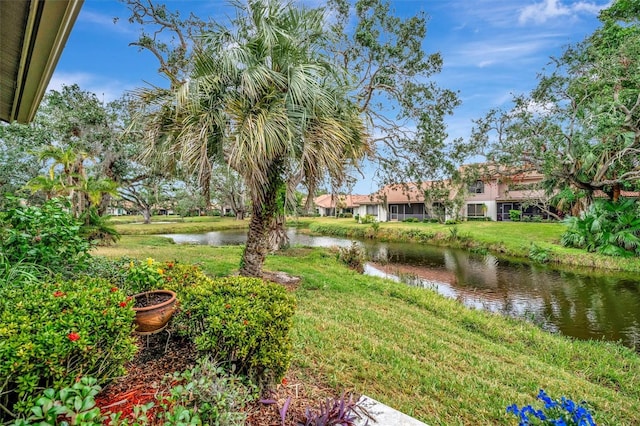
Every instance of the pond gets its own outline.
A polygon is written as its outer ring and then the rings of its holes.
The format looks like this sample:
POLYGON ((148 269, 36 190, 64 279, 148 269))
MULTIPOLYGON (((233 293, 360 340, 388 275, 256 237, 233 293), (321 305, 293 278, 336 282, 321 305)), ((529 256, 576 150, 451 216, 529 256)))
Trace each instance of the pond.
MULTIPOLYGON (((412 285, 433 289, 470 307, 483 309, 533 321, 546 330, 581 339, 600 339, 620 342, 640 351, 640 280, 637 275, 606 273, 589 270, 559 269, 541 265, 517 262, 460 250, 418 244, 357 241, 365 250, 370 261, 364 271, 372 275, 386 276, 412 285)), ((202 244, 219 246, 245 244, 246 231, 224 231, 201 234, 165 234, 177 243, 202 244)), ((322 247, 351 245, 352 240, 331 237, 307 235, 290 228, 288 234, 292 245, 322 247)))

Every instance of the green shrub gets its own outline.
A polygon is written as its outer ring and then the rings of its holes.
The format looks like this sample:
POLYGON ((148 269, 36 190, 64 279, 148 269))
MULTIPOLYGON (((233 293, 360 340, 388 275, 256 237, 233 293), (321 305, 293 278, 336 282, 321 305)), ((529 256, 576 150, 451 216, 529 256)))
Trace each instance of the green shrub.
POLYGON ((181 299, 182 308, 175 319, 179 332, 186 334, 194 341, 198 350, 208 352, 215 361, 229 368, 234 365, 236 373, 245 374, 260 384, 264 384, 281 379, 288 368, 291 357, 291 342, 289 334, 295 307, 295 300, 282 286, 253 278, 233 277, 212 280, 205 277, 195 285, 183 288, 181 299))
POLYGON ((460 222, 459 220, 451 219, 447 219, 445 222, 446 225, 453 225, 460 224, 460 222))
POLYGON ((481 221, 486 222, 491 221, 491 218, 487 216, 484 216, 480 217, 467 217, 467 221, 471 222, 474 221, 481 221))
POLYGON ((414 217, 404 218, 403 222, 411 223, 420 222, 420 220, 414 217))
POLYGON ((123 365, 131 359, 136 349, 131 333, 134 313, 131 307, 132 302, 118 289, 105 280, 85 277, 74 281, 50 282, 24 282, 18 285, 0 287, 0 378, 0 404, 18 414, 29 408, 37 392, 48 387, 60 388, 71 385, 80 375, 92 375, 101 382, 123 373, 123 365))
POLYGON ((361 223, 366 224, 373 223, 377 223, 376 221, 376 217, 372 215, 368 214, 367 214, 363 217, 361 217, 361 223))
POLYGON ((520 210, 509 210, 509 214, 510 220, 516 222, 516 221, 520 221, 522 213, 520 210))
POLYGON ((188 296, 184 293, 190 288, 203 285, 209 285, 213 280, 209 277, 196 265, 178 263, 174 261, 161 262, 164 282, 161 288, 163 288, 175 291, 178 295, 178 300, 188 296))
POLYGON ((353 214, 351 213, 344 213, 342 216, 342 217, 347 218, 353 218, 353 214))
POLYGON ((529 258, 535 262, 540 263, 547 263, 551 260, 551 256, 548 250, 540 247, 535 244, 531 244, 529 251, 529 258))
POLYGON ((355 220, 358 224, 360 221, 360 216, 359 214, 355 214, 354 217, 355 220))
POLYGON ((625 199, 616 203, 609 201, 596 202, 585 212, 579 217, 568 217, 562 222, 569 227, 561 236, 561 243, 565 246, 583 248, 591 252, 597 252, 605 255, 626 257, 633 256, 640 256, 640 220, 637 203, 632 199, 625 199))
POLYGON ((0 247, 9 262, 25 262, 43 266, 54 272, 67 273, 81 268, 84 262, 89 256, 88 252, 91 247, 88 241, 81 236, 81 226, 66 209, 68 207, 63 200, 54 199, 48 201, 40 207, 36 206, 24 207, 14 200, 12 207, 5 212, 0 219, 2 230, 0 234, 0 247))
POLYGON ((128 295, 132 295, 155 289, 169 289, 177 291, 181 288, 199 282, 199 277, 205 276, 196 266, 178 264, 174 261, 158 262, 151 258, 143 260, 126 257, 114 259, 96 256, 90 259, 81 275, 92 276, 98 276, 105 279, 122 290, 128 295))
POLYGON ((107 215, 101 216, 95 206, 91 206, 82 213, 79 219, 82 224, 80 229, 80 233, 83 238, 95 245, 108 245, 117 241, 120 237, 120 235, 110 221, 111 217, 107 215))
POLYGON ((352 269, 360 273, 364 273, 364 264, 366 260, 365 254, 362 248, 356 242, 352 242, 351 246, 347 247, 341 247, 338 249, 337 258, 342 262, 352 269))
POLYGON ((76 275, 76 277, 85 276, 102 278, 108 281, 113 285, 123 290, 125 289, 125 282, 128 274, 128 270, 124 265, 128 265, 131 260, 130 258, 113 259, 102 256, 93 256, 85 261, 85 266, 81 273, 76 275))

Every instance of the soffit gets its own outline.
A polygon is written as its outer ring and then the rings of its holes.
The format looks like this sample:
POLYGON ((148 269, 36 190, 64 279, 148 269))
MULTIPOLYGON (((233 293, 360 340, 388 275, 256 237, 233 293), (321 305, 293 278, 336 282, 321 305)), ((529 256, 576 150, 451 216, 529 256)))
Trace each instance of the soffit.
POLYGON ((9 122, 14 121, 25 123, 32 120, 49 82, 73 25, 84 0, 0 0, 0 120, 9 122))

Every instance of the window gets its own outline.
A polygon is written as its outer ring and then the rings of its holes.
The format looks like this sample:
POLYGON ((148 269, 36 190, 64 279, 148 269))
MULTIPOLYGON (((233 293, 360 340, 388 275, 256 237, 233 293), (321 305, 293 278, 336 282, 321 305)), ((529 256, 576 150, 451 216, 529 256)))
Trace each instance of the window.
POLYGON ((477 181, 469 185, 468 189, 470 193, 475 194, 483 194, 484 192, 484 184, 481 180, 477 180, 477 181))
POLYGON ((468 204, 467 207, 467 217, 484 217, 485 215, 485 210, 486 208, 484 204, 468 204))
POLYGON ((366 214, 373 215, 377 215, 378 213, 378 206, 376 205, 367 205, 366 208, 366 214))

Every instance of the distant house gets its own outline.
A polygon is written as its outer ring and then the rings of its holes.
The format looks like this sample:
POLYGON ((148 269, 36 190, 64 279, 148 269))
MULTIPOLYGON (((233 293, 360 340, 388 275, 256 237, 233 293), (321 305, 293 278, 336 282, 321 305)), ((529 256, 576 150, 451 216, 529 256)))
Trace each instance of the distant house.
MULTIPOLYGON (((437 186, 435 182, 426 182, 419 185, 414 183, 386 185, 376 193, 369 197, 370 202, 367 204, 367 208, 376 216, 379 221, 403 221, 410 218, 421 220, 430 219, 435 219, 444 220, 447 216, 444 200, 437 197, 432 200, 425 199, 425 195, 429 189, 433 190, 437 186)), ((450 198, 455 191, 448 190, 442 197, 450 198)), ((438 185, 443 187, 447 184, 444 181, 444 185, 438 185)))
POLYGON ((322 195, 313 200, 320 216, 334 216, 338 213, 351 212, 362 217, 369 215, 378 221, 403 221, 410 218, 421 220, 435 219, 444 220, 452 218, 483 219, 498 221, 510 221, 510 210, 519 210, 522 217, 532 217, 549 218, 549 213, 538 206, 544 204, 547 198, 541 184, 544 175, 534 172, 528 172, 508 174, 506 171, 489 168, 488 172, 482 173, 478 179, 465 187, 451 184, 449 180, 424 182, 420 185, 413 183, 387 185, 372 195, 322 195))
POLYGON ((114 207, 107 207, 107 215, 112 216, 118 216, 127 215, 129 214, 125 208, 116 206, 114 207))
POLYGON ((484 217, 496 221, 510 221, 510 210, 520 211, 522 217, 529 217, 538 216, 542 218, 548 218, 548 213, 541 209, 536 203, 543 204, 547 198, 544 189, 540 186, 544 176, 536 172, 524 172, 511 175, 497 173, 493 176, 481 178, 469 185, 465 199, 465 206, 460 215, 467 218, 480 218, 484 217))
POLYGON ((314 203, 317 213, 321 216, 335 216, 346 213, 357 214, 356 210, 357 210, 361 203, 370 196, 362 195, 325 194, 324 194, 314 198, 314 203))

